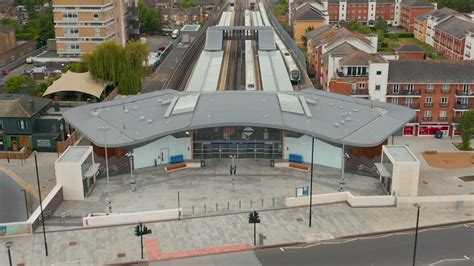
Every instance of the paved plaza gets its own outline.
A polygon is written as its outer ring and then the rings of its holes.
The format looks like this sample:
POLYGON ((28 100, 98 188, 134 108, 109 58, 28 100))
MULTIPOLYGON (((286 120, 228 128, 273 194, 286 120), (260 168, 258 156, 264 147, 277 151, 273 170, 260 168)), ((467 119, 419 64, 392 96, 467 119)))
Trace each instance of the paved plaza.
MULTIPOLYGON (((294 242, 311 242, 351 235, 401 229, 414 227, 416 218, 416 208, 351 208, 346 204, 332 204, 313 207, 312 228, 308 228, 308 207, 266 211, 260 213, 261 223, 257 225, 257 233, 265 235, 264 245, 279 244, 294 242)), ((13 243, 12 254, 14 265, 21 262, 27 265, 101 265, 105 263, 136 261, 140 259, 140 239, 134 235, 133 225, 53 232, 47 234, 50 255, 45 258, 42 234, 37 233, 32 236, 9 238, 13 243)), ((248 224, 247 213, 185 219, 178 221, 169 221, 145 224, 152 230, 152 234, 145 236, 145 243, 156 243, 156 246, 145 244, 145 257, 149 258, 151 254, 161 254, 164 258, 168 254, 188 254, 196 250, 204 251, 210 248, 241 246, 253 246, 253 227, 248 224)), ((421 226, 461 221, 473 220, 474 208, 457 208, 422 207, 420 221, 421 226)), ((7 261, 6 252, 0 252, 0 265, 6 265, 7 261)), ((0 239, 2 248, 6 239, 0 239)))
POLYGON ((451 142, 461 142, 459 137, 452 139, 448 137, 441 139, 436 139, 431 136, 429 137, 395 137, 394 145, 407 145, 419 160, 421 165, 420 172, 419 188, 418 192, 419 196, 448 195, 474 194, 474 186, 473 182, 465 182, 459 179, 458 177, 474 174, 474 168, 445 169, 432 167, 427 163, 422 155, 422 153, 428 150, 435 150, 438 152, 458 152, 457 148, 451 142))
MULTIPOLYGON (((204 168, 182 170, 167 174, 162 166, 139 169, 133 172, 137 185, 137 190, 132 193, 129 173, 111 177, 111 193, 113 212, 131 212, 178 208, 178 190, 179 192, 179 205, 183 208, 184 216, 206 215, 220 213, 238 212, 254 209, 285 208, 285 198, 294 197, 296 187, 307 186, 310 181, 310 174, 302 171, 269 167, 269 160, 257 159, 242 159, 237 161, 237 172, 235 176, 229 175, 229 168, 230 160, 208 160, 204 168)), ((106 208, 107 187, 105 178, 100 178, 91 196, 82 201, 64 201, 55 215, 71 210, 73 216, 81 217, 91 212, 104 212, 106 208)), ((346 173, 344 189, 356 195, 382 195, 383 191, 377 178, 346 173)), ((340 170, 321 166, 315 166, 313 188, 314 194, 333 193, 339 188, 340 170)))

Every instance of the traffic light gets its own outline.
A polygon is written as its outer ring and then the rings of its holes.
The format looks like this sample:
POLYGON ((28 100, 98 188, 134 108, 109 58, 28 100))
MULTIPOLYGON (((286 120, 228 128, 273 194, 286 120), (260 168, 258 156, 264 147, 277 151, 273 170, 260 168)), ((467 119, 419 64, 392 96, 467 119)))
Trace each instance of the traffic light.
POLYGON ((136 227, 135 225, 135 234, 136 236, 140 236, 141 235, 140 226, 141 225, 137 225, 136 227))
POLYGON ((153 233, 152 232, 152 230, 147 228, 145 225, 142 230, 142 234, 144 235, 153 233))
POLYGON ((249 223, 260 223, 259 213, 255 211, 250 213, 249 214, 249 223))

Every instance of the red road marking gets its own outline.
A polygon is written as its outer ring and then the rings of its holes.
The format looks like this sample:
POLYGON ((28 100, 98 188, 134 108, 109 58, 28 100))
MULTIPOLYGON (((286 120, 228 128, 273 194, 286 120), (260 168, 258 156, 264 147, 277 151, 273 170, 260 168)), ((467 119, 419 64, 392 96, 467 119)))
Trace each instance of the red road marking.
POLYGON ((157 260, 160 256, 160 250, 157 238, 154 238, 151 237, 144 239, 144 244, 146 251, 146 255, 149 261, 150 260, 157 260))
POLYGON ((253 247, 252 246, 248 244, 241 244, 237 245, 234 245, 218 247, 213 247, 201 249, 184 251, 180 251, 164 253, 162 253, 154 260, 163 260, 181 258, 206 255, 217 254, 223 253, 240 251, 249 250, 253 247))

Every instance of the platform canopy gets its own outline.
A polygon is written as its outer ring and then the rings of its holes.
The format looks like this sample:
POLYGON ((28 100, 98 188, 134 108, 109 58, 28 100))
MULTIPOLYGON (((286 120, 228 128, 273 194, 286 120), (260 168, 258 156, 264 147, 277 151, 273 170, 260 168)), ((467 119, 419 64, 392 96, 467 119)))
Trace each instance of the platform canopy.
POLYGON ((104 83, 93 79, 93 78, 89 72, 81 73, 77 73, 69 71, 61 75, 61 78, 55 81, 54 81, 52 85, 48 87, 43 96, 49 95, 54 93, 63 92, 79 92, 91 95, 100 98, 100 97, 106 86, 104 83))

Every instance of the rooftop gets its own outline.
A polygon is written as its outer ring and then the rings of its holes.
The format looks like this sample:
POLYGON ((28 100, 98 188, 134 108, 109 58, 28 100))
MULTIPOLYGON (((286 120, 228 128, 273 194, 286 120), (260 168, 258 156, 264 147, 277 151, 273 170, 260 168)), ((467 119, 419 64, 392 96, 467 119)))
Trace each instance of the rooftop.
POLYGON ((365 52, 361 50, 357 50, 359 51, 354 52, 343 58, 340 62, 341 66, 353 66, 368 65, 371 63, 382 63, 387 62, 383 57, 377 54, 370 54, 365 52))
POLYGON ((57 159, 57 162, 69 163, 74 162, 81 162, 81 160, 84 156, 90 152, 91 148, 90 146, 69 146, 67 150, 57 159))
POLYGON ((434 7, 434 5, 427 0, 404 0, 401 2, 403 6, 404 5, 414 7, 434 7))
POLYGON ((315 42, 316 46, 322 45, 323 44, 327 44, 350 38, 357 39, 371 46, 371 42, 364 36, 360 34, 355 34, 351 32, 345 28, 335 28, 325 25, 313 30, 306 33, 307 39, 315 42))
POLYGON ((171 134, 201 128, 241 125, 282 129, 298 132, 330 142, 365 147, 377 146, 414 117, 415 111, 405 107, 380 102, 376 102, 310 89, 296 92, 235 91, 217 92, 200 92, 198 96, 183 102, 180 112, 173 113, 176 104, 180 98, 196 94, 196 92, 180 92, 172 90, 163 90, 124 98, 112 101, 86 105, 68 110, 63 115, 64 119, 81 132, 93 143, 100 146, 104 145, 103 134, 98 127, 108 127, 107 138, 107 146, 113 147, 140 146, 171 134))
POLYGON ((417 46, 418 45, 411 44, 407 44, 402 46, 398 49, 398 52, 417 52, 424 53, 424 50, 417 46))
POLYGON ((7 117, 12 118, 29 118, 33 116, 37 113, 45 108, 49 104, 52 102, 50 99, 46 99, 38 97, 22 95, 18 94, 0 94, 0 117, 5 118, 7 117), (33 106, 30 102, 30 99, 34 103, 33 106))
POLYGON ((410 161, 414 162, 418 161, 416 157, 412 154, 406 146, 392 146, 389 145, 385 146, 386 151, 392 156, 395 161, 410 161))
POLYGON ((425 60, 405 60, 401 61, 389 61, 388 83, 455 83, 459 84, 466 83, 474 83, 474 61, 470 61, 466 60, 462 61, 449 61, 445 60, 441 61, 425 60))
POLYGON ((309 3, 304 3, 299 6, 296 10, 295 15, 295 19, 298 20, 311 20, 309 21, 318 20, 325 20, 324 15, 322 10, 320 10, 324 7, 318 3, 311 3, 307 2, 309 3))
POLYGON ((457 15, 451 17, 435 26, 435 28, 447 33, 459 39, 463 39, 468 31, 474 32, 474 24, 469 18, 464 15, 457 15))

